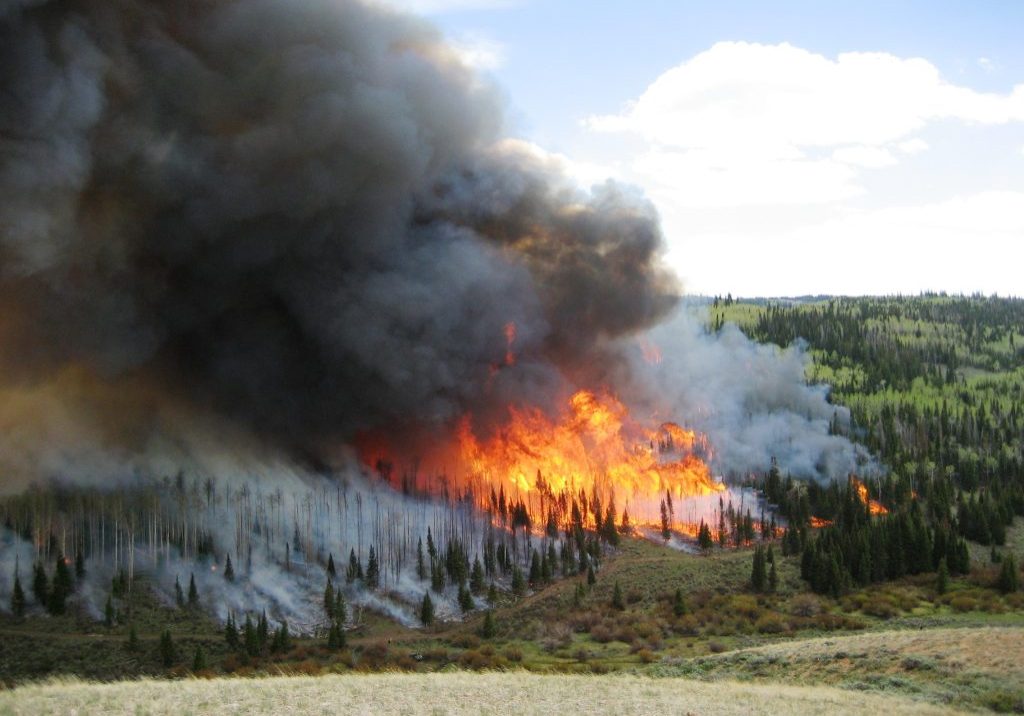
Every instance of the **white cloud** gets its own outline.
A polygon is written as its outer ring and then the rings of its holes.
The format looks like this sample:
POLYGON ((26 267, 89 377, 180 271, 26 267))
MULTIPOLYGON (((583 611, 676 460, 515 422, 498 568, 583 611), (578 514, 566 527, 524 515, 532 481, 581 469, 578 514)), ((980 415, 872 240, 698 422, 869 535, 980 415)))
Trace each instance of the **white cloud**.
POLYGON ((947 83, 933 65, 921 58, 904 59, 885 53, 843 53, 835 60, 786 44, 774 46, 724 41, 661 75, 623 114, 590 118, 587 123, 596 130, 633 132, 661 145, 683 148, 705 148, 725 145, 759 147, 761 152, 787 152, 793 147, 828 147, 851 144, 877 146, 897 141, 934 120, 950 118, 986 124, 1024 121, 1024 85, 1019 85, 1008 95, 980 93, 947 83))
POLYGON ((660 198, 694 207, 815 204, 838 201, 864 193, 859 176, 866 169, 879 169, 897 164, 900 156, 923 152, 929 144, 913 134, 942 119, 982 126, 1024 121, 1024 83, 1007 94, 982 93, 946 82, 934 65, 921 58, 903 59, 887 53, 844 53, 833 59, 794 46, 722 42, 662 74, 620 114, 590 117, 583 122, 591 130, 637 138, 647 144, 631 167, 632 179, 660 198))
POLYGON ((993 72, 998 68, 997 64, 987 57, 979 57, 976 62, 980 68, 987 72, 993 72))
POLYGON ((919 138, 915 137, 897 144, 896 146, 902 153, 910 155, 916 154, 927 150, 929 147, 928 143, 919 138))
POLYGON ((843 163, 866 168, 880 168, 896 164, 897 160, 887 149, 860 145, 842 147, 832 152, 832 158, 843 163))
POLYGON ((878 209, 832 211, 827 218, 787 229, 756 226, 718 231, 708 227, 688 233, 685 251, 680 247, 675 256, 678 269, 692 289, 709 293, 730 291, 744 295, 856 294, 911 293, 930 290, 998 292, 1002 295, 1024 295, 1017 260, 1006 260, 1024 251, 1024 191, 987 191, 935 202, 878 209), (733 257, 722 272, 709 276, 706 268, 715 266, 724 256, 733 257))

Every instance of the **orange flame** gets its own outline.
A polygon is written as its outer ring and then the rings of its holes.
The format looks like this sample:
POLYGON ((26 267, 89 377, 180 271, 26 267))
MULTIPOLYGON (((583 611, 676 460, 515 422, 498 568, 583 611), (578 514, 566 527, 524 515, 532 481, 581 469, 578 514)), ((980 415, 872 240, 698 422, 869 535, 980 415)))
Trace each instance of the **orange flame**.
POLYGON ((850 476, 851 483, 857 492, 861 502, 869 506, 870 515, 881 515, 888 514, 888 509, 877 501, 870 498, 867 487, 862 481, 855 477, 850 476))
POLYGON ((505 366, 514 366, 516 362, 516 358, 513 349, 513 345, 517 336, 517 328, 515 322, 511 321, 504 325, 503 331, 506 339, 506 343, 505 366))

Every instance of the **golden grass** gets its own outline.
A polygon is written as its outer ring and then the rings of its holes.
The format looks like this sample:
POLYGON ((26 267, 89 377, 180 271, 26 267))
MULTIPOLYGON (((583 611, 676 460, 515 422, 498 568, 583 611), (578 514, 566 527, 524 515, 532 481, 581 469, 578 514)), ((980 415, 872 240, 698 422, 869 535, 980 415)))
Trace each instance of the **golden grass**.
POLYGON ((897 696, 858 693, 829 687, 804 687, 728 682, 703 682, 674 678, 654 679, 636 676, 547 676, 520 672, 475 674, 458 672, 443 674, 385 674, 170 681, 147 680, 102 684, 68 680, 23 686, 0 694, 0 714, 250 714, 527 714, 780 714, 950 714, 958 711, 897 696))

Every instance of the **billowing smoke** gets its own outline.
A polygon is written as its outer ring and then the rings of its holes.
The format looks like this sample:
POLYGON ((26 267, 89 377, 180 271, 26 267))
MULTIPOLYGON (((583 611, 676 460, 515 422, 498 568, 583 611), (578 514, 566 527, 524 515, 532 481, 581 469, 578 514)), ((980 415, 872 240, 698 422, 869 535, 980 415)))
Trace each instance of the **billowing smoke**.
POLYGON ((799 344, 784 349, 751 341, 733 324, 726 324, 718 334, 706 331, 706 314, 700 307, 684 303, 675 314, 645 335, 645 339, 660 350, 660 362, 652 365, 635 349, 621 383, 631 385, 631 394, 653 414, 670 418, 674 415, 685 416, 687 424, 707 434, 714 451, 712 464, 720 474, 737 477, 766 470, 774 458, 782 470, 800 478, 832 479, 852 473, 875 472, 879 467, 864 448, 839 435, 830 434, 830 423, 847 430, 850 425, 849 409, 828 403, 826 386, 806 386, 804 375, 809 356, 799 344))
MULTIPOLYGON (((576 388, 611 384, 628 402, 708 432, 722 472, 762 470, 773 456, 796 475, 832 477, 850 470, 859 458, 849 441, 826 434, 833 407, 803 383, 801 355, 755 346, 732 328, 709 338, 686 316, 652 329, 665 359, 655 368, 633 358, 636 338, 670 314, 679 290, 660 260, 663 244, 654 209, 637 192, 610 183, 582 192, 547 158, 505 137, 499 95, 459 61, 435 30, 418 20, 354 0, 0 0, 0 492, 15 493, 34 481, 126 490, 125 502, 82 488, 102 519, 32 507, 9 502, 0 541, 0 594, 9 594, 16 558, 26 585, 33 561, 76 549, 89 553, 89 576, 77 597, 97 614, 112 577, 127 565, 146 570, 156 591, 173 601, 173 582, 204 564, 198 585, 217 614, 267 605, 307 628, 319 618, 325 554, 333 553, 340 570, 350 549, 365 563, 370 545, 386 550, 379 592, 350 587, 348 597, 408 621, 425 586, 409 576, 417 542, 432 525, 441 551, 457 541, 477 556, 485 535, 470 502, 432 503, 405 497, 364 477, 346 447, 357 432, 385 428, 397 435, 444 435, 467 412, 484 431, 513 401, 553 409, 576 388), (373 505, 376 523, 402 532, 376 531, 352 503, 373 505), (237 582, 217 573, 233 554, 237 582), (162 484, 181 471, 186 487, 162 484), (339 501, 340 475, 352 481, 339 501)), ((513 559, 530 559, 512 531, 513 559)), ((440 614, 456 612, 453 599, 440 598, 440 614)))
POLYGON ((85 0, 3 4, 0 14, 0 134, 0 363, 5 389, 24 395, 61 381, 74 384, 71 407, 63 389, 56 401, 62 416, 75 409, 88 425, 91 444, 149 441, 170 410, 211 413, 316 462, 355 429, 401 421, 443 421, 470 409, 483 413, 510 395, 539 398, 558 391, 564 371, 596 361, 603 341, 649 325, 665 313, 676 285, 658 261, 662 245, 656 218, 648 203, 612 185, 584 195, 536 156, 502 140, 500 102, 425 23, 358 2, 259 0, 176 2, 85 0), (507 349, 504 326, 515 323, 518 365, 492 377, 507 349))

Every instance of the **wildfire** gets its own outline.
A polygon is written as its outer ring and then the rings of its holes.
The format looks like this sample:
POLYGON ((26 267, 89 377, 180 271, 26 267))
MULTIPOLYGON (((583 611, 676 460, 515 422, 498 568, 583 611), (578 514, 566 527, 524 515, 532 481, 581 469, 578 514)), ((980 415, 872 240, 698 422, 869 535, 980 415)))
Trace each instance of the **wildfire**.
MULTIPOLYGON (((447 477, 443 485, 480 486, 473 498, 484 508, 497 492, 521 504, 536 524, 553 512, 566 513, 566 504, 579 497, 592 501, 595 496, 606 505, 615 498, 619 509, 628 508, 633 522, 655 521, 660 500, 671 494, 672 499, 712 495, 725 490, 724 485, 715 480, 705 460, 711 454, 704 437, 669 421, 650 428, 637 423, 618 399, 607 393, 582 390, 572 395, 561 414, 553 418, 536 407, 510 406, 508 421, 485 437, 479 437, 474 430, 472 415, 461 418, 449 446, 439 447, 435 455, 424 456, 418 466, 441 465, 457 468, 457 475, 447 477)), ((370 465, 381 457, 364 452, 364 458, 370 465)))
POLYGON ((857 492, 861 502, 869 506, 870 515, 883 515, 888 513, 888 509, 876 500, 870 499, 867 487, 864 483, 855 477, 851 476, 850 480, 857 492))

